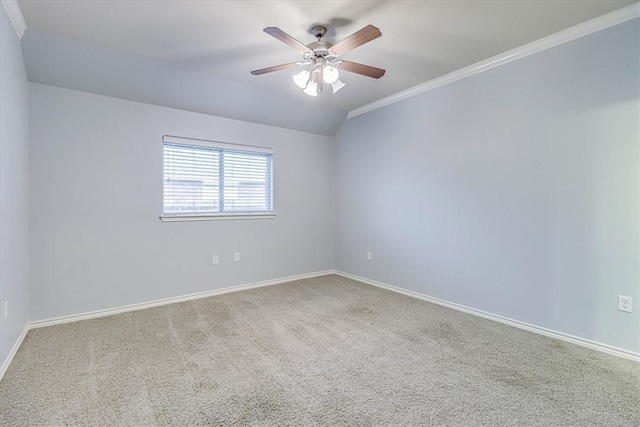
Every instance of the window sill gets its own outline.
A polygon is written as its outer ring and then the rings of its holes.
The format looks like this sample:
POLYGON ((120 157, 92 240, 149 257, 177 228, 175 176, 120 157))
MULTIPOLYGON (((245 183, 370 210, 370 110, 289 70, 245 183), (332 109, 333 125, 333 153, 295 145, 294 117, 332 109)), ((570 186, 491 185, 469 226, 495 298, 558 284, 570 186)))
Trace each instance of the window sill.
POLYGON ((231 220, 247 220, 268 219, 272 219, 276 217, 276 213, 258 213, 254 214, 206 214, 162 215, 158 218, 163 222, 176 222, 199 221, 208 221, 231 220))

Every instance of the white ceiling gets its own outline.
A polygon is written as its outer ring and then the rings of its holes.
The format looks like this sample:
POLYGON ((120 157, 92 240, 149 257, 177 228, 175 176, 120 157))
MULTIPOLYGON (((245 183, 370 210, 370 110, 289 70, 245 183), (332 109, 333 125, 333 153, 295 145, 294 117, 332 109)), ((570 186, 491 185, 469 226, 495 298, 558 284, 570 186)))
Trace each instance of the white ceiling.
POLYGON ((633 3, 635 0, 586 1, 582 0, 440 1, 190 1, 18 0, 28 28, 36 28, 125 53, 150 57, 183 71, 203 73, 288 94, 296 90, 290 78, 296 70, 288 70, 252 77, 250 70, 299 60, 299 53, 261 31, 268 26, 279 27, 304 43, 314 41, 308 30, 316 23, 329 25, 328 41, 335 42, 370 24, 379 27, 383 36, 346 54, 345 59, 387 69, 386 75, 378 80, 344 72, 345 88, 337 94, 325 93, 313 101, 338 110, 348 111, 379 99, 633 3))

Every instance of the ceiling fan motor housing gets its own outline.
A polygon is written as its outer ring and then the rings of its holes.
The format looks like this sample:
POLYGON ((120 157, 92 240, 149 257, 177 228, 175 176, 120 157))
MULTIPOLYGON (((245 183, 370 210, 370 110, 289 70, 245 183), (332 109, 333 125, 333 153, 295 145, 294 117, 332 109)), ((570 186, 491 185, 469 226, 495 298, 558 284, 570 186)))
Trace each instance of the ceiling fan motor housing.
POLYGON ((329 49, 333 46, 331 43, 323 41, 318 41, 307 44, 309 45, 306 46, 313 51, 315 57, 321 56, 323 57, 329 55, 329 49))
POLYGON ((329 55, 329 50, 333 45, 330 43, 325 41, 321 41, 321 38, 325 36, 327 32, 327 28, 325 26, 318 25, 311 27, 311 32, 317 39, 317 41, 309 43, 306 46, 313 51, 312 57, 325 57, 329 55))

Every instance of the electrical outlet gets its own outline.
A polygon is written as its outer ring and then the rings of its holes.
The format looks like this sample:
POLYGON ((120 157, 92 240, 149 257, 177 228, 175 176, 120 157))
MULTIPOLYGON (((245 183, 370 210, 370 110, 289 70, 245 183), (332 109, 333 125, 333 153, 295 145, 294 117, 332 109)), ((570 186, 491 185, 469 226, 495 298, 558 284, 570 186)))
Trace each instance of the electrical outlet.
POLYGON ((621 311, 628 312, 632 312, 632 297, 620 295, 618 297, 618 310, 621 311))
POLYGON ((8 318, 8 311, 9 305, 8 301, 5 301, 4 304, 3 316, 5 320, 8 318))
POLYGON ((373 252, 369 251, 367 253, 367 259, 368 261, 372 261, 372 253, 373 252))
POLYGON ((234 253, 234 262, 239 262, 240 260, 240 253, 234 253))
POLYGON ((213 255, 212 258, 212 263, 215 265, 219 264, 219 259, 218 255, 213 255))

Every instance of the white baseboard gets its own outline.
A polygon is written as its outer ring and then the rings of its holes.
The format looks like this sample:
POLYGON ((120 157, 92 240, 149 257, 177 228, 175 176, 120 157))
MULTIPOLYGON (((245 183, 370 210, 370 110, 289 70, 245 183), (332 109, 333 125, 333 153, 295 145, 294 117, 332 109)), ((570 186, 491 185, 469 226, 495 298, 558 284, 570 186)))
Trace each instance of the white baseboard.
POLYGON ((100 310, 36 321, 29 322, 25 327, 19 338, 12 349, 7 359, 0 369, 0 381, 2 379, 29 330, 49 326, 108 316, 121 313, 135 311, 158 306, 181 302, 218 295, 262 287, 270 286, 282 283, 334 274, 334 270, 326 270, 317 272, 252 283, 197 293, 151 301, 144 303, 135 304, 113 308, 100 310))
POLYGON ((148 302, 89 312, 30 322, 26 325, 7 358, 0 368, 0 381, 2 379, 29 330, 49 326, 96 318, 170 304, 234 292, 263 287, 299 280, 334 274, 334 270, 326 270, 317 272, 252 283, 175 297, 157 300, 148 302))
POLYGON ((640 362, 640 354, 583 338, 564 333, 512 319, 479 310, 425 295, 358 276, 341 271, 336 270, 335 274, 367 284, 416 298, 442 306, 453 309, 512 326, 521 329, 582 346, 616 356, 632 360, 636 362, 640 362))
POLYGON ((0 368, 0 381, 2 379, 29 330, 42 327, 101 317, 153 307, 245 290, 274 285, 282 283, 334 274, 388 290, 488 319, 522 329, 582 346, 635 361, 640 363, 640 354, 593 341, 493 314, 428 296, 337 270, 322 271, 241 285, 186 295, 108 309, 31 322, 27 324, 12 349, 7 358, 0 368))
POLYGON ((287 282, 333 274, 333 269, 317 272, 287 277, 218 289, 197 293, 168 298, 113 308, 94 311, 48 319, 30 322, 27 328, 32 329, 95 318, 107 316, 127 312, 135 311, 153 307, 203 298, 233 292, 274 285, 287 282))
POLYGON ((28 323, 24 328, 11 350, 7 358, 0 368, 0 381, 3 378, 8 368, 17 352, 26 336, 29 329, 28 323))

